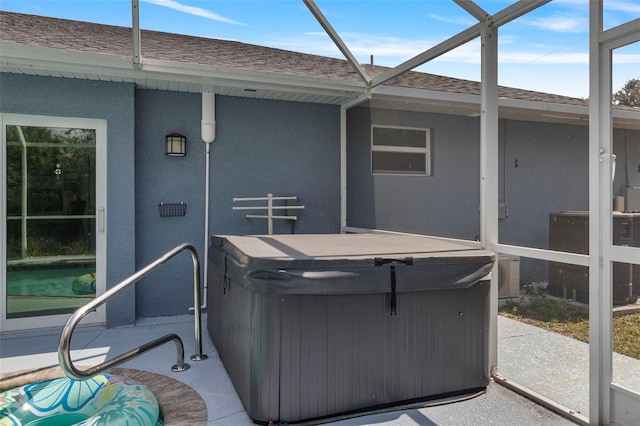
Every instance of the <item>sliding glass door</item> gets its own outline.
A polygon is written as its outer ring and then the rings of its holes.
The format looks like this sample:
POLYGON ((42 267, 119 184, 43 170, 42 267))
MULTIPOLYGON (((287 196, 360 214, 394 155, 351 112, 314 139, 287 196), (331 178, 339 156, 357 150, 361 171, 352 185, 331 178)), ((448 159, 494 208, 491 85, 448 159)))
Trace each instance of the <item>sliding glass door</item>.
MULTIPOLYGON (((103 281, 101 253, 105 231, 104 220, 104 194, 99 193, 98 179, 105 180, 98 173, 106 167, 100 163, 98 154, 105 144, 106 126, 102 120, 95 120, 16 115, 3 115, 3 203, 4 207, 2 271, 3 275, 2 302, 3 329, 19 329, 62 324, 69 314, 96 296, 104 287, 103 281)), ((94 321, 100 321, 100 313, 94 316, 94 321)))

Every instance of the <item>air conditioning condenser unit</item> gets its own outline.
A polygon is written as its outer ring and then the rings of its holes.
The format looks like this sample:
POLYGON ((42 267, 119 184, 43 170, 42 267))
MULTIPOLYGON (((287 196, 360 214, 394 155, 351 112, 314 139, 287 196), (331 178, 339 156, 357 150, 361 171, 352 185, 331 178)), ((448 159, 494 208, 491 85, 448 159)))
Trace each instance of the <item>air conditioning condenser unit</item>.
POLYGON ((498 281, 499 283, 498 298, 514 298, 520 296, 520 257, 501 254, 498 257, 498 281))

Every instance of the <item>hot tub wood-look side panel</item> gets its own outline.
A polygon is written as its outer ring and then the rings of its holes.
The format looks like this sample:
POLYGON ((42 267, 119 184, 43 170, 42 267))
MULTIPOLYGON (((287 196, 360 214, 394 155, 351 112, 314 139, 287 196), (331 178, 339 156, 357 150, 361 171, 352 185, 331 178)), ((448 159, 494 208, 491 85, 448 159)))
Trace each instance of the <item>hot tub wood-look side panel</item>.
POLYGON ((403 293, 398 295, 398 314, 390 316, 388 296, 383 294, 355 295, 287 295, 282 297, 281 316, 281 361, 280 371, 281 421, 296 421, 471 389, 485 387, 489 381, 487 367, 487 313, 484 303, 477 302, 488 297, 489 282, 480 282, 468 290, 403 293))
POLYGON ((390 315, 389 294, 327 295, 273 295, 252 293, 234 282, 227 282, 223 292, 221 285, 211 291, 208 327, 227 370, 251 418, 260 422, 276 421, 293 422, 482 387, 488 384, 487 358, 487 314, 485 301, 488 296, 489 282, 480 282, 468 289, 398 293, 398 315, 390 315))
POLYGON ((251 417, 257 420, 277 419, 279 415, 279 355, 280 326, 277 295, 264 295, 252 293, 245 288, 223 278, 223 273, 214 267, 209 270, 210 289, 208 301, 209 309, 207 327, 214 344, 237 391, 251 417))

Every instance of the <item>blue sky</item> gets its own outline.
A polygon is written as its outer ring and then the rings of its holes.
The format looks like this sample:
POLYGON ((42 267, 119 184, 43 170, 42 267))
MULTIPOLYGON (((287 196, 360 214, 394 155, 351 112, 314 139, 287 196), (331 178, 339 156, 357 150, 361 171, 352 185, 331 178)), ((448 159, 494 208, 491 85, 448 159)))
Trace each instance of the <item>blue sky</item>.
MULTIPOLYGON (((140 19, 142 28, 192 35, 225 39, 315 54, 343 58, 340 53, 301 0, 140 0, 140 19)), ((588 98, 588 0, 555 0, 499 29, 499 84, 514 87, 584 98, 588 98)), ((373 54, 375 64, 393 67, 474 24, 474 18, 450 0, 365 0, 315 0, 318 6, 359 61, 367 64, 373 54)), ((0 0, 2 10, 125 26, 131 26, 131 4, 129 0, 0 0)), ((421 67, 421 71, 473 80, 480 80, 479 40, 475 40, 421 67)), ((616 92, 631 78, 640 78, 640 42, 614 51, 613 87, 616 92)), ((604 25, 606 29, 640 17, 640 0, 605 0, 604 25)), ((476 0, 477 4, 490 13, 496 13, 516 0, 476 0)))

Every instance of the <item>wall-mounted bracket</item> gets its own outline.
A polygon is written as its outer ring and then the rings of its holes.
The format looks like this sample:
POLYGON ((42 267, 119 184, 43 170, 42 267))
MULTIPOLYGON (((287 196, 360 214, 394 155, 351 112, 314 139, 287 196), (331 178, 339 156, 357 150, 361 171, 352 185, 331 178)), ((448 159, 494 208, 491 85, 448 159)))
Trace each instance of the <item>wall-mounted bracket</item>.
POLYGON ((240 198, 233 198, 233 202, 242 202, 267 201, 267 206, 233 206, 232 210, 267 210, 267 215, 250 214, 244 215, 248 219, 268 219, 268 234, 273 235, 273 220, 297 220, 297 216, 291 215, 274 215, 273 210, 299 210, 304 209, 304 206, 298 205, 280 205, 274 206, 273 201, 282 201, 297 200, 297 196, 288 196, 274 197, 272 193, 268 193, 266 197, 240 198))

